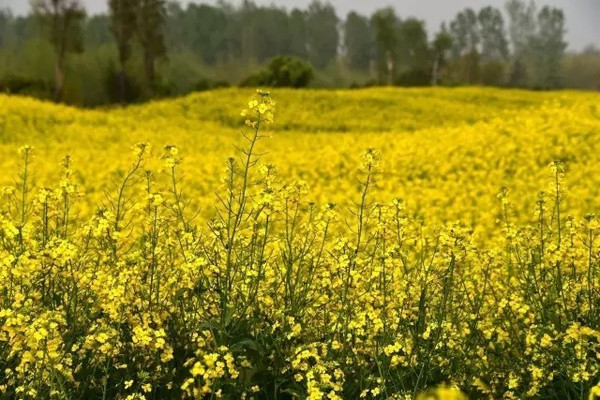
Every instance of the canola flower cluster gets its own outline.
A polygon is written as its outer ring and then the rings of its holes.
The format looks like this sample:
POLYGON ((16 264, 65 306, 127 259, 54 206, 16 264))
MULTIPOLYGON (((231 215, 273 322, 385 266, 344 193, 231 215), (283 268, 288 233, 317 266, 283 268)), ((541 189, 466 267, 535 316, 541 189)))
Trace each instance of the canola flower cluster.
MULTIPOLYGON (((88 146, 102 137, 107 144, 131 127, 130 140, 148 133, 125 122, 125 115, 135 115, 142 130, 168 126, 168 116, 181 105, 153 104, 123 111, 80 111, 48 105, 20 98, 0 97, 3 146, 13 145, 6 132, 17 127, 43 135, 19 149, 17 180, 3 188, 0 218, 0 398, 207 399, 397 399, 422 398, 463 399, 457 388, 472 398, 564 398, 593 399, 600 396, 600 220, 593 214, 600 196, 592 171, 600 138, 600 118, 593 94, 567 93, 559 100, 522 92, 465 89, 461 91, 407 91, 406 109, 429 111, 434 128, 419 120, 392 140, 382 127, 390 115, 376 116, 363 109, 321 134, 306 132, 299 138, 293 136, 304 111, 286 115, 266 91, 258 91, 231 121, 210 111, 200 126, 223 129, 232 121, 245 123, 235 156, 216 161, 217 150, 228 142, 223 138, 194 138, 190 121, 173 125, 169 140, 198 141, 209 149, 205 159, 171 143, 158 151, 143 140, 133 147, 126 162, 110 156, 120 167, 113 175, 101 175, 107 165, 88 146), (447 97, 469 101, 488 96, 488 102, 467 107, 477 122, 454 114, 457 109, 431 109, 447 97), (38 155, 66 149, 76 150, 62 160, 56 176, 38 155), (288 146, 286 159, 267 153, 281 139, 288 146), (285 130, 269 139, 281 111, 285 130), (333 154, 337 148, 339 165, 329 165, 320 154, 333 154), (73 162, 87 153, 86 170, 78 170, 73 162), (359 144, 374 143, 351 162, 359 144), (211 184, 214 193, 210 209, 206 206, 211 184), (429 109, 423 94, 434 96, 429 109), (359 130, 376 131, 366 139, 359 130), (443 388, 432 394, 426 391, 441 384, 443 388), (45 117, 28 116, 34 110, 45 117)), ((322 96, 307 131, 337 120, 323 121, 337 94, 300 93, 296 96, 322 96)), ((380 101, 403 92, 377 89, 380 101)), ((370 91, 346 95, 370 98, 370 91)), ((218 99, 206 107, 221 107, 218 99)))

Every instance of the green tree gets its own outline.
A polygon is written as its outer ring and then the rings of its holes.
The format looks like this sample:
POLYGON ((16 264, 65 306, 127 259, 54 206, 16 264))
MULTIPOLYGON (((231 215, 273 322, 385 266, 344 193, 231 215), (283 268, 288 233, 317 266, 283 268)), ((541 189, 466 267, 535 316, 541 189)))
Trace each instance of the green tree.
POLYGON ((308 86, 314 75, 312 66, 308 62, 298 58, 289 56, 279 56, 272 59, 266 69, 258 73, 251 76, 241 83, 241 86, 252 86, 287 87, 300 88, 308 86))
POLYGON ((240 45, 240 58, 246 62, 257 60, 257 56, 259 51, 260 42, 259 33, 258 8, 254 1, 244 0, 239 8, 236 12, 236 19, 238 23, 239 32, 237 34, 240 45))
POLYGON ((258 60, 262 62, 280 55, 289 55, 292 53, 291 44, 291 37, 288 14, 286 10, 281 8, 271 6, 260 8, 258 14, 258 35, 260 42, 258 54, 258 60))
POLYGON ((378 55, 378 62, 381 82, 387 82, 387 84, 392 84, 396 72, 398 53, 399 35, 398 28, 400 21, 392 7, 388 7, 376 11, 371 18, 371 22, 375 35, 375 40, 377 45, 378 55))
POLYGON ((218 0, 216 8, 222 16, 222 24, 217 26, 215 31, 200 39, 203 40, 211 40, 214 45, 214 49, 217 56, 217 63, 235 61, 239 62, 240 58, 243 53, 243 40, 244 28, 249 21, 244 21, 244 16, 240 11, 240 9, 235 7, 230 3, 223 0, 218 0), (214 41, 210 39, 214 36, 216 36, 214 41))
POLYGON ((458 68, 460 80, 472 84, 477 82, 479 78, 480 58, 478 47, 480 43, 480 35, 477 15, 470 7, 457 14, 453 21, 450 24, 450 31, 452 35, 453 43, 453 57, 458 68))
POLYGON ((480 39, 477 15, 472 8, 467 8, 457 14, 453 21, 450 24, 450 31, 453 37, 453 52, 455 57, 460 57, 478 48, 480 41, 480 39))
POLYGON ((560 86, 560 72, 562 60, 568 44, 564 41, 565 29, 565 17, 562 10, 545 6, 541 10, 538 14, 537 21, 538 29, 537 33, 532 39, 532 47, 533 68, 536 76, 535 85, 544 88, 555 88, 560 86))
POLYGON ((164 27, 166 15, 166 5, 164 0, 140 0, 137 19, 138 37, 143 50, 145 75, 150 94, 154 93, 156 82, 156 70, 155 63, 157 58, 166 56, 166 50, 164 34, 164 27))
POLYGON ((12 15, 9 9, 0 9, 0 48, 4 47, 7 45, 12 23, 12 15))
POLYGON ((178 51, 189 47, 191 45, 187 41, 186 32, 186 28, 184 25, 186 15, 190 12, 190 7, 195 4, 190 3, 187 10, 184 10, 179 2, 172 1, 168 1, 166 5, 165 34, 165 41, 167 48, 171 51, 178 51))
POLYGON ((306 25, 308 58, 311 63, 318 68, 324 68, 336 58, 339 44, 338 18, 334 7, 328 3, 323 3, 318 0, 313 0, 310 4, 306 12, 306 25))
POLYGON ((244 60, 263 62, 279 55, 291 53, 291 47, 290 28, 288 22, 288 15, 285 9, 274 7, 259 7, 252 2, 246 0, 238 11, 238 22, 242 56, 244 60))
POLYGON ((501 85, 505 83, 506 64, 509 56, 508 43, 505 30, 504 19, 500 10, 493 7, 489 6, 481 9, 478 14, 478 20, 480 29, 481 45, 481 83, 489 85, 501 85))
POLYGON ((168 45, 171 50, 186 50, 196 54, 205 64, 214 65, 219 61, 225 59, 229 55, 231 18, 228 10, 204 4, 189 4, 186 10, 182 10, 179 4, 169 4, 167 24, 168 45))
POLYGON ((126 101, 127 95, 126 91, 127 85, 126 65, 131 56, 131 43, 136 33, 137 27, 137 12, 139 8, 140 0, 109 0, 109 7, 111 18, 111 29, 116 42, 118 54, 119 68, 119 79, 120 97, 123 105, 126 101))
POLYGON ((110 43, 114 40, 113 36, 111 34, 111 21, 109 16, 105 14, 98 14, 90 17, 86 20, 84 32, 85 42, 86 48, 96 48, 102 45, 110 43))
POLYGON ((432 86, 436 86, 439 84, 441 75, 440 70, 445 66, 449 52, 452 48, 452 36, 447 29, 445 23, 442 23, 440 30, 436 35, 431 45, 433 54, 432 86))
POLYGON ((289 53, 294 56, 308 60, 307 44, 306 12, 296 8, 291 11, 289 18, 289 26, 290 36, 289 53))
POLYGON ((512 49, 511 72, 510 70, 509 85, 514 86, 522 87, 529 85, 530 63, 530 54, 531 42, 536 30, 535 11, 535 5, 532 0, 529 4, 522 0, 508 0, 506 4, 506 10, 509 17, 509 35, 512 49))
POLYGON ((364 71, 369 69, 372 56, 372 51, 374 39, 368 18, 355 12, 350 12, 347 16, 344 26, 344 46, 347 64, 352 69, 364 71))
POLYGON ((508 46, 505 29, 504 19, 500 10, 493 7, 489 6, 481 9, 478 14, 478 22, 480 27, 481 49, 482 60, 487 61, 503 61, 507 60, 509 55, 508 46))
POLYGON ((412 17, 400 22, 398 29, 398 71, 399 69, 398 83, 404 85, 429 85, 431 81, 430 68, 431 55, 424 21, 412 17))
POLYGON ((40 16, 33 13, 25 16, 15 15, 14 16, 10 10, 5 10, 4 14, 5 24, 4 47, 9 45, 14 48, 20 48, 25 45, 27 41, 38 38, 40 33, 40 16))
POLYGON ((83 51, 83 38, 82 23, 85 18, 85 11, 82 4, 79 0, 31 0, 31 5, 34 12, 46 29, 47 36, 52 46, 55 57, 55 84, 54 97, 57 102, 62 100, 64 84, 67 53, 83 51))
POLYGON ((579 53, 567 53, 565 55, 561 70, 561 81, 565 86, 583 89, 594 89, 600 91, 600 49, 593 46, 589 46, 579 53))

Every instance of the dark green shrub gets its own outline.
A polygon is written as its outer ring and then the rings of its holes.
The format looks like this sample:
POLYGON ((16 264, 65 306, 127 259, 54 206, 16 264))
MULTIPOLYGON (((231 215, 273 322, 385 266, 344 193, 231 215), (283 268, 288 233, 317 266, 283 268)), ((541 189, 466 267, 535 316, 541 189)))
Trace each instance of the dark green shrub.
POLYGON ((431 73, 429 70, 421 69, 411 69, 405 72, 404 72, 398 76, 394 83, 398 86, 427 86, 431 85, 431 73))
POLYGON ((214 81, 207 78, 201 78, 196 81, 192 87, 192 91, 205 91, 213 89, 221 88, 225 88, 230 86, 229 82, 225 81, 214 81))
POLYGON ((12 94, 16 94, 32 96, 39 98, 49 98, 51 91, 52 84, 42 79, 36 79, 14 75, 9 75, 4 77, 0 78, 0 92, 12 94))
POLYGON ((495 86, 501 86, 505 84, 506 80, 506 66, 504 62, 498 61, 489 61, 482 64, 481 71, 481 80, 482 84, 486 85, 495 86))
POLYGON ((310 63, 299 58, 287 56, 279 56, 272 59, 266 69, 252 75, 242 82, 240 86, 257 86, 280 87, 288 87, 299 88, 308 86, 314 75, 313 68, 310 63))
POLYGON ((122 76, 120 71, 117 71, 113 66, 107 69, 105 77, 105 84, 106 92, 111 103, 132 103, 142 100, 142 89, 140 83, 134 80, 130 75, 126 73, 122 76))

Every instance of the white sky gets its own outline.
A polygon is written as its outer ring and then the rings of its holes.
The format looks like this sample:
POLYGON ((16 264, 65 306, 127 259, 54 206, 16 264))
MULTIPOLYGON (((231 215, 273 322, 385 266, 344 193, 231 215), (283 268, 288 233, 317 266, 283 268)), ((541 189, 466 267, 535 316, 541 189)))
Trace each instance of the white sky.
MULTIPOLYGON (((400 17, 414 16, 425 20, 430 31, 435 31, 443 20, 451 20, 457 12, 466 7, 480 8, 487 5, 491 5, 504 9, 505 0, 329 0, 337 9, 339 17, 343 17, 351 10, 355 10, 365 14, 369 14, 379 7, 393 6, 400 17)), ((600 48, 600 0, 537 0, 538 7, 546 4, 558 7, 564 10, 567 18, 567 39, 572 49, 579 50, 589 44, 594 44, 600 48)), ((305 8, 311 0, 254 0, 259 4, 273 4, 277 6, 305 8)), ((27 12, 29 8, 29 0, 0 0, 0 8, 7 7, 20 14, 27 12)), ((107 0, 82 0, 90 14, 106 11, 107 0)), ((195 1, 216 4, 216 0, 195 1)), ((183 4, 195 0, 182 0, 183 4)), ((241 0, 236 0, 232 2, 240 4, 241 0)))

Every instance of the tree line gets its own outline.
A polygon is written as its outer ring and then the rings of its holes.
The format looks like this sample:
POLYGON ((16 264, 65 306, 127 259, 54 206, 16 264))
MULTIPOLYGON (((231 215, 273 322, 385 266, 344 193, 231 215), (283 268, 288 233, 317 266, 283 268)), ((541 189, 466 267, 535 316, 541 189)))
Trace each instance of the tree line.
POLYGON ((274 6, 259 6, 247 0, 237 7, 222 0, 215 5, 191 3, 184 7, 177 2, 162 0, 107 0, 107 14, 87 16, 82 0, 31 0, 31 12, 24 16, 15 16, 8 10, 0 10, 0 89, 84 105, 124 103, 227 85, 252 84, 333 86, 398 85, 487 85, 547 89, 566 87, 596 88, 600 81, 600 52, 592 47, 578 54, 566 53, 565 16, 562 10, 548 6, 537 7, 533 1, 507 0, 504 9, 489 6, 478 9, 466 8, 449 20, 430 38, 423 20, 411 17, 402 18, 392 7, 380 9, 367 16, 352 11, 342 20, 330 3, 314 0, 304 9, 287 9, 274 6))

